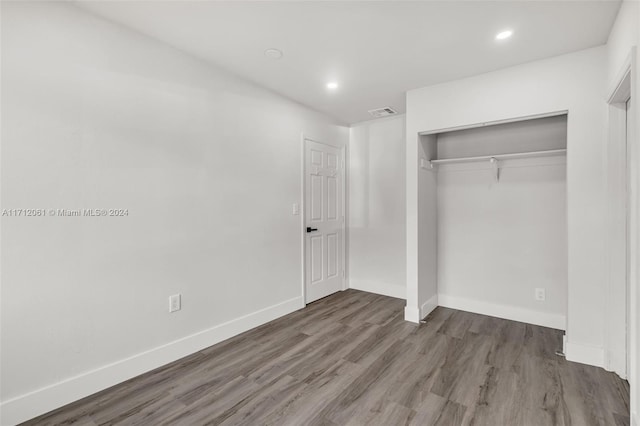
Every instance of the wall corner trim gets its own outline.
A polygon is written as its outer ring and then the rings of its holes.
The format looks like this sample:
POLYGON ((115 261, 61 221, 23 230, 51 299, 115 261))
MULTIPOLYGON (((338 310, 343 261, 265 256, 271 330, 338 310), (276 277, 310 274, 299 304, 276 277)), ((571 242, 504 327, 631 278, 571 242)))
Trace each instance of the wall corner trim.
POLYGON ((412 307, 406 306, 404 311, 405 313, 405 320, 411 322, 418 324, 420 323, 420 309, 416 307, 412 307))
POLYGON ((0 403, 0 424, 7 426, 18 424, 105 389, 189 355, 275 319, 300 309, 306 305, 301 295, 221 324, 152 349, 95 369, 0 403))
POLYGON ((415 323, 418 323, 433 311, 438 305, 438 296, 434 295, 419 307, 421 308, 405 306, 405 320, 415 323))
POLYGON ((604 348, 593 346, 574 343, 568 340, 566 344, 565 352, 566 358, 569 361, 605 368, 604 357, 604 348))
POLYGON ((423 319, 428 315, 434 310, 437 308, 438 304, 438 295, 436 294, 433 296, 421 305, 420 312, 420 319, 423 319))

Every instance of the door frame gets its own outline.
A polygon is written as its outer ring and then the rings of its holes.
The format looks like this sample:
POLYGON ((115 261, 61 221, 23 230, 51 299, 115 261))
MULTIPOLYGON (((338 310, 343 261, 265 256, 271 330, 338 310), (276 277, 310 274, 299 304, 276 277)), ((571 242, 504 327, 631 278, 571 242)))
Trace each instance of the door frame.
POLYGON ((317 139, 309 137, 302 133, 301 136, 301 163, 300 222, 301 266, 301 289, 303 307, 307 305, 306 298, 306 254, 306 233, 305 228, 306 212, 307 208, 306 203, 306 169, 305 158, 307 141, 321 144, 339 149, 341 156, 341 162, 340 166, 342 181, 342 200, 344 220, 343 219, 342 258, 342 266, 343 270, 342 285, 342 291, 347 290, 348 276, 348 271, 347 264, 348 256, 347 252, 348 226, 347 186, 346 182, 347 178, 347 153, 346 146, 341 146, 321 141, 317 139))
MULTIPOLYGON (((607 172, 606 202, 607 232, 612 230, 619 218, 623 215, 625 223, 624 241, 620 241, 619 234, 608 232, 606 242, 608 280, 606 302, 607 331, 605 341, 605 369, 614 372, 625 380, 638 367, 633 364, 633 354, 636 343, 634 337, 635 310, 634 293, 632 282, 634 263, 633 259, 632 212, 634 202, 632 193, 631 164, 631 147, 636 141, 635 129, 637 125, 636 117, 627 113, 627 101, 632 98, 635 92, 636 53, 633 47, 613 82, 613 86, 608 92, 607 104, 608 112, 608 136, 605 165, 607 172), (621 194, 624 198, 624 203, 610 203, 610 189, 622 178, 613 169, 613 165, 623 165, 625 188, 614 195, 613 201, 621 194), (619 270, 620 266, 613 264, 613 257, 624 256, 623 272, 619 270), (624 326, 624 343, 616 332, 624 326), (624 319, 615 316, 623 309, 625 313, 624 319), (620 283, 620 274, 624 275, 624 284, 620 283)), ((638 99, 632 99, 633 109, 637 108, 638 99)))

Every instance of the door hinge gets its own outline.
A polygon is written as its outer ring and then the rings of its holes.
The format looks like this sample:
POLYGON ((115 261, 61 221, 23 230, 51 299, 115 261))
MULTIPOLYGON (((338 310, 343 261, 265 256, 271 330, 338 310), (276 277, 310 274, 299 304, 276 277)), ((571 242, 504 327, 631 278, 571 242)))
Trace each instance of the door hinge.
POLYGON ((343 270, 342 273, 342 277, 345 278, 345 270, 343 270))

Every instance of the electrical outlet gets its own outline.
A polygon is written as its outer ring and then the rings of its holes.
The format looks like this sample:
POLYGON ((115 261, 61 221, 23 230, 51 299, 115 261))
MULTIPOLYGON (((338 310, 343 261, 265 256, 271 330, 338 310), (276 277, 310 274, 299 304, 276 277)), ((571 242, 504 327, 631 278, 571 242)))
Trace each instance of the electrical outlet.
POLYGON ((176 294, 169 297, 169 312, 173 312, 177 311, 181 309, 181 296, 180 294, 176 294))
POLYGON ((299 205, 296 201, 296 203, 293 203, 292 210, 292 214, 295 215, 299 215, 300 211, 299 205))
POLYGON ((546 299, 546 295, 545 288, 536 288, 535 291, 535 300, 538 301, 545 301, 546 299))

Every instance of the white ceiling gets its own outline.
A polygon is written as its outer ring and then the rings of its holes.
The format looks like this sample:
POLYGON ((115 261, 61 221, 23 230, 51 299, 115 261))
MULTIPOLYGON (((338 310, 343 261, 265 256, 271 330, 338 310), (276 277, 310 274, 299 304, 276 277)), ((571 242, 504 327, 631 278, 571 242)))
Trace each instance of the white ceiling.
POLYGON ((239 1, 78 1, 83 8, 170 44, 349 124, 371 118, 367 110, 388 105, 404 113, 405 91, 526 62, 604 44, 607 38, 620 4, 616 1, 378 1, 251 2, 239 1), (506 27, 514 30, 514 36, 507 41, 495 42, 495 34, 506 27), (263 51, 268 48, 277 48, 285 52, 281 60, 265 58, 263 51), (337 80, 341 86, 334 92, 327 91, 325 84, 330 80, 337 80))

